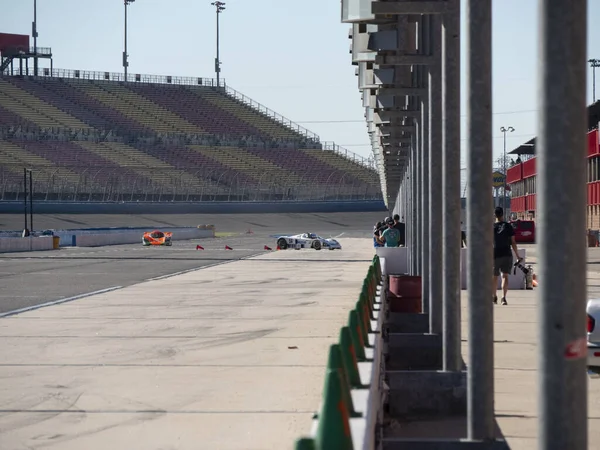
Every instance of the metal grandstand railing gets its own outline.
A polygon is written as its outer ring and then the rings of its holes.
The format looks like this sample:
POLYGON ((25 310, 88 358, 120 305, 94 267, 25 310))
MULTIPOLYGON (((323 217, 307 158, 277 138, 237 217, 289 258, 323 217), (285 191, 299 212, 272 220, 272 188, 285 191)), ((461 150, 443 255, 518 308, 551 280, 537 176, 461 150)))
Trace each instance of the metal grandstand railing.
POLYGON ((377 170, 374 158, 366 158, 342 147, 338 145, 333 142, 322 142, 323 150, 330 150, 366 168, 373 170, 377 170))
MULTIPOLYGON (((187 85, 192 86, 225 87, 227 93, 239 101, 248 105, 276 121, 296 132, 316 142, 320 142, 320 136, 301 126, 232 88, 226 85, 225 79, 221 79, 218 85, 216 79, 211 78, 193 77, 185 77, 165 75, 129 74, 126 79, 124 73, 63 69, 52 69, 44 68, 38 72, 40 77, 51 77, 73 79, 104 81, 109 81, 160 84, 187 85)), ((22 73, 20 69, 16 75, 30 76, 34 76, 33 68, 23 68, 22 73)), ((5 75, 12 75, 7 68, 3 73, 5 75)))
POLYGON ((320 142, 320 137, 316 134, 305 128, 270 109, 256 101, 248 97, 229 86, 226 86, 226 92, 239 101, 248 105, 285 126, 298 133, 299 133, 316 142, 320 142))
MULTIPOLYGON (((275 178, 272 173, 264 172, 257 180, 240 171, 201 168, 171 169, 155 169, 139 166, 130 166, 117 169, 110 167, 68 166, 64 167, 48 166, 28 166, 33 175, 33 194, 36 201, 122 202, 126 201, 149 202, 232 201, 332 201, 381 199, 381 193, 378 186, 363 181, 342 170, 336 170, 326 176, 316 173, 279 173, 275 178)), ((18 201, 23 199, 23 166, 3 164, 0 168, 0 201, 18 201)))
MULTIPOLYGON (((126 81, 123 73, 115 72, 107 72, 80 70, 43 68, 39 70, 38 77, 48 77, 89 80, 104 81, 136 82, 141 83, 164 84, 200 86, 217 87, 217 80, 212 78, 192 77, 185 77, 165 75, 128 74, 126 81)), ((2 73, 8 76, 20 75, 25 76, 34 76, 34 72, 33 68, 23 68, 23 71, 13 74, 9 73, 9 68, 2 73)), ((219 85, 225 88, 225 80, 221 79, 219 85)))

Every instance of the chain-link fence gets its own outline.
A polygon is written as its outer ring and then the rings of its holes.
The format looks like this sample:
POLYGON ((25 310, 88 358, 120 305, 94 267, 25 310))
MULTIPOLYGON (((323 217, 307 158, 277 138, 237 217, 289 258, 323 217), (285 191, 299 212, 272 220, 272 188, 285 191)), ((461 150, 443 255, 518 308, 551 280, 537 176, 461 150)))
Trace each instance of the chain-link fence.
MULTIPOLYGON (((299 173, 295 172, 276 172, 264 171, 258 176, 240 171, 207 169, 202 167, 158 169, 141 166, 115 167, 53 166, 26 166, 33 172, 33 197, 35 201, 141 202, 253 201, 331 201, 381 199, 381 195, 377 180, 367 182, 347 172, 341 170, 299 173)), ((24 196, 23 175, 24 166, 3 164, 0 168, 0 200, 9 201, 22 200, 24 196)))

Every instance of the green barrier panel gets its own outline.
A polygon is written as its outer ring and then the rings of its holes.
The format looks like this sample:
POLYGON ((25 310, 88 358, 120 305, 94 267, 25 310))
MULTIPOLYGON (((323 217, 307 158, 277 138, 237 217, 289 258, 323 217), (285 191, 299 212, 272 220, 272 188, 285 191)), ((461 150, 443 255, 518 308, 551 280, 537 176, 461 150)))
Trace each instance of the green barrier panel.
POLYGON ((294 449, 297 450, 317 450, 317 446, 315 440, 311 438, 302 438, 297 440, 294 449))
POLYGON ((362 387, 357 362, 356 352, 353 344, 349 327, 346 326, 340 329, 340 336, 339 340, 342 359, 348 378, 349 383, 352 388, 358 388, 362 387))
POLYGON ((327 366, 327 371, 332 370, 336 370, 338 371, 341 387, 343 401, 347 406, 350 417, 359 417, 363 416, 354 409, 353 401, 352 401, 350 384, 348 378, 343 362, 340 345, 338 344, 334 344, 330 346, 329 356, 327 366))
POLYGON ((364 341, 361 326, 359 322, 358 314, 356 310, 352 310, 349 314, 349 318, 348 327, 350 331, 352 342, 355 350, 357 361, 366 361, 366 357, 364 349, 364 341))
POLYGON ((363 338, 365 345, 369 347, 368 334, 373 332, 369 316, 369 311, 368 306, 366 302, 359 299, 356 304, 355 307, 358 313, 360 322, 361 322, 363 331, 363 338))
MULTIPOLYGON (((362 293, 361 293, 358 300, 366 305, 366 311, 367 315, 370 319, 375 320, 375 318, 374 303, 369 301, 367 296, 364 292, 362 293)), ((371 328, 368 330, 372 332, 371 328)))
POLYGON ((368 336, 367 332, 365 328, 365 323, 362 305, 357 302, 354 310, 356 314, 358 322, 360 335, 362 340, 363 346, 366 347, 368 346, 368 336))
POLYGON ((365 278, 369 292, 370 298, 374 298, 376 293, 376 287, 374 275, 374 271, 373 266, 370 266, 367 274, 365 278))
POLYGON ((369 281, 369 277, 365 277, 365 279, 363 283, 363 287, 360 293, 364 293, 369 299, 370 300, 374 299, 375 295, 375 292, 373 286, 369 281))
POLYGON ((353 450, 353 445, 350 428, 350 419, 348 405, 344 402, 340 377, 338 370, 330 370, 327 372, 324 390, 324 399, 319 416, 319 421, 317 427, 317 435, 316 440, 318 448, 325 450, 353 450))

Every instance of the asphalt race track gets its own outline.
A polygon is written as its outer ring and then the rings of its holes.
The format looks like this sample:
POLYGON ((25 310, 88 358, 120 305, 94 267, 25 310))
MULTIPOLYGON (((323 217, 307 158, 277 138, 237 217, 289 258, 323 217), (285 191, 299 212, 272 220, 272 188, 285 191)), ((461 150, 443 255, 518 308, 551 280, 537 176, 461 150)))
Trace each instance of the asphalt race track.
MULTIPOLYGON (((382 213, 320 213, 314 214, 174 215, 139 216, 115 215, 34 215, 34 229, 51 229, 137 226, 152 229, 164 226, 195 226, 201 224, 214 224, 218 232, 236 233, 230 237, 174 242, 172 247, 142 247, 141 243, 136 244, 88 248, 64 248, 54 251, 0 254, 0 314, 114 287, 123 287, 142 282, 146 280, 233 261, 265 252, 264 245, 276 248, 274 234, 295 234, 303 232, 314 232, 324 236, 369 237, 374 223, 383 219, 382 213), (196 250, 196 244, 201 244, 205 250, 196 250), (225 250, 225 245, 229 245, 234 250, 225 250)), ((0 230, 17 230, 21 228, 23 219, 20 215, 2 214, 0 218, 0 230)))

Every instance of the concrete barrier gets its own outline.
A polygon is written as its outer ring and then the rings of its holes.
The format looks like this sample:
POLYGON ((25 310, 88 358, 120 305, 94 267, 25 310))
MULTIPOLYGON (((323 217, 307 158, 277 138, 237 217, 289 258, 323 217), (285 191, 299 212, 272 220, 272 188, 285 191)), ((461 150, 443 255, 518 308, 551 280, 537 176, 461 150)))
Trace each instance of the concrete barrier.
MULTIPOLYGON (((408 260, 408 248, 402 247, 394 248, 378 247, 375 252, 381 259, 381 264, 384 269, 384 273, 389 274, 402 274, 409 273, 408 260)), ((518 268, 516 273, 511 272, 509 276, 509 290, 515 290, 523 289, 523 274, 518 268)), ((461 248, 461 289, 467 289, 467 248, 461 248)), ((524 261, 522 264, 526 265, 527 249, 519 248, 519 254, 523 257, 524 261)), ((501 283, 501 277, 498 282, 498 289, 500 289, 501 283)), ((490 273, 490 282, 492 277, 490 273)))
MULTIPOLYGON (((353 201, 298 201, 248 202, 126 202, 119 203, 113 202, 108 203, 98 202, 57 202, 51 201, 35 202, 34 207, 34 214, 193 214, 203 214, 286 213, 353 212, 367 212, 388 211, 383 200, 355 200, 353 201)), ((0 213, 6 213, 17 214, 23 211, 23 202, 3 201, 0 205, 0 213)))
POLYGON ((52 250, 53 248, 53 240, 52 236, 45 236, 43 237, 25 237, 27 238, 16 237, 0 238, 0 253, 33 251, 52 250))
POLYGON ((383 272, 387 274, 405 274, 409 272, 408 263, 408 247, 376 247, 376 255, 380 257, 383 272))
MULTIPOLYGON (((61 247, 63 244, 65 240, 65 246, 90 247, 142 243, 143 231, 120 231, 122 232, 102 233, 85 233, 77 234, 75 233, 63 235, 57 233, 61 238, 61 247)), ((179 228, 169 229, 161 229, 161 231, 173 231, 172 241, 207 238, 214 238, 214 229, 207 229, 191 228, 183 229, 179 228)))

